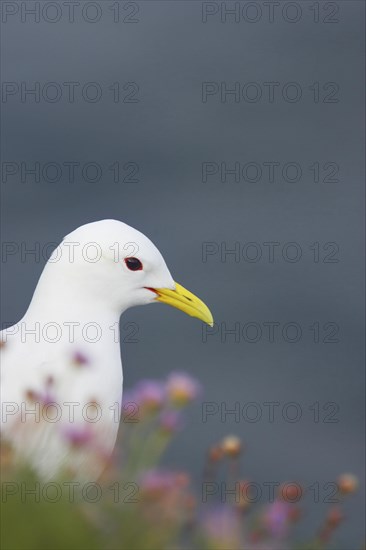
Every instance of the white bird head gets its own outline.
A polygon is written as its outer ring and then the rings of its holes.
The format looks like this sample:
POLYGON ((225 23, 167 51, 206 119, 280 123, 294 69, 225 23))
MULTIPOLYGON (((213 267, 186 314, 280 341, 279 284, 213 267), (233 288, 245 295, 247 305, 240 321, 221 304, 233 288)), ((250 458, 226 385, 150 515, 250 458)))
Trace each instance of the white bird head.
POLYGON ((161 254, 154 244, 142 233, 122 222, 115 220, 102 220, 83 225, 65 237, 60 245, 54 251, 44 271, 43 277, 42 293, 54 294, 56 284, 58 294, 63 293, 62 299, 71 302, 82 297, 98 306, 116 309, 121 313, 130 307, 156 302, 166 303, 183 311, 189 315, 196 317, 212 326, 213 318, 209 309, 199 298, 174 281, 161 254))

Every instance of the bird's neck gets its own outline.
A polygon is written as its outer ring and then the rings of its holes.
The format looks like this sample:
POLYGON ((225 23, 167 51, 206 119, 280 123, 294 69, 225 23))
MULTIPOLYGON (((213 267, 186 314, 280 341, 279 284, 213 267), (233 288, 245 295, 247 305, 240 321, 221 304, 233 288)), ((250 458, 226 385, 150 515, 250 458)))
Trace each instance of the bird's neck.
POLYGON ((69 326, 81 327, 90 326, 90 335, 93 331, 92 327, 94 323, 96 332, 100 329, 102 333, 101 344, 105 338, 109 341, 113 332, 118 329, 120 315, 123 313, 124 309, 115 305, 109 298, 109 293, 91 293, 87 284, 83 285, 81 281, 74 277, 74 273, 70 273, 67 268, 63 269, 48 262, 40 278, 34 293, 29 307, 22 321, 31 325, 38 322, 43 326, 48 323, 56 323, 62 327, 69 326))

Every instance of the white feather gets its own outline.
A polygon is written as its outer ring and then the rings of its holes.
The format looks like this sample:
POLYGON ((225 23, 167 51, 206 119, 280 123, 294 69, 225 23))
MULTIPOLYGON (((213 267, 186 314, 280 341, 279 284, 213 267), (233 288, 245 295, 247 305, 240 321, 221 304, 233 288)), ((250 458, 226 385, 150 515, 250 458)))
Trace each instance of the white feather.
POLYGON ((104 466, 104 460, 112 453, 117 435, 122 395, 122 367, 117 329, 120 315, 129 307, 154 302, 155 296, 148 288, 174 288, 175 284, 159 251, 147 237, 123 223, 113 220, 104 220, 82 226, 66 237, 45 266, 28 310, 20 322, 1 333, 4 344, 1 351, 1 435, 13 445, 18 458, 27 460, 45 480, 64 474, 75 479, 91 481, 97 479, 104 466), (143 264, 143 271, 130 272, 123 261, 126 256, 138 257, 143 264), (85 445, 77 445, 77 439, 85 437, 85 445))

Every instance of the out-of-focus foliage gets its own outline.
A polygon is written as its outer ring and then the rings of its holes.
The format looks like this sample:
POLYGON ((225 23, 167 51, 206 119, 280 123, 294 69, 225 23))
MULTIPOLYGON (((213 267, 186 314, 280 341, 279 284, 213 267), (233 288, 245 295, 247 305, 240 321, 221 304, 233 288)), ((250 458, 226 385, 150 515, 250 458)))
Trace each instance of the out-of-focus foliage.
MULTIPOLYGON (((184 410, 202 392, 199 384, 185 373, 174 373, 164 382, 144 380, 125 397, 124 420, 121 425, 120 438, 114 458, 108 462, 104 473, 97 483, 81 484, 65 478, 47 482, 41 480, 23 464, 15 464, 11 449, 3 442, 1 449, 1 549, 6 550, 80 550, 106 549, 131 550, 200 550, 325 550, 334 536, 337 527, 344 519, 341 505, 343 498, 357 490, 357 480, 349 473, 338 478, 339 504, 330 507, 325 518, 320 520, 318 531, 302 544, 292 540, 292 527, 303 516, 295 485, 279 487, 272 501, 261 507, 252 504, 247 489, 251 482, 242 477, 239 465, 244 444, 236 437, 230 435, 208 450, 204 463, 202 482, 199 487, 193 488, 188 473, 172 471, 158 466, 162 455, 173 437, 184 427, 184 410), (219 473, 224 471, 229 487, 237 487, 235 494, 229 494, 225 502, 217 498, 204 499, 202 494, 214 496, 219 473)), ((73 438, 73 444, 83 445, 83 441, 73 438)))

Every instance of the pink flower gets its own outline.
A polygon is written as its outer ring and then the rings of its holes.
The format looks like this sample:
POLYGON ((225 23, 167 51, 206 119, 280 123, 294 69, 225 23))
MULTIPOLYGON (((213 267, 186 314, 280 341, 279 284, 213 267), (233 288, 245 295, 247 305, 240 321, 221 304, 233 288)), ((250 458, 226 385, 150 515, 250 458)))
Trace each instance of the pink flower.
POLYGON ((166 390, 169 400, 174 404, 180 406, 188 404, 199 396, 201 392, 201 387, 197 381, 188 374, 181 372, 177 372, 171 374, 168 378, 166 384, 166 390))
POLYGON ((134 403, 145 412, 154 412, 160 409, 164 402, 164 390, 161 384, 155 381, 146 379, 138 383, 135 389, 126 393, 123 399, 123 405, 125 406, 129 403, 134 403))

